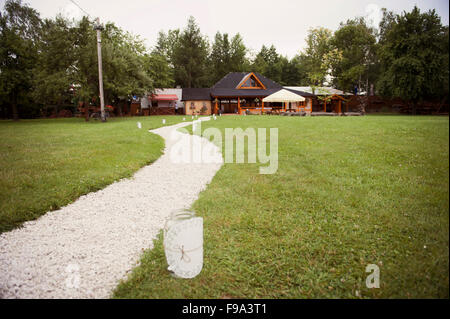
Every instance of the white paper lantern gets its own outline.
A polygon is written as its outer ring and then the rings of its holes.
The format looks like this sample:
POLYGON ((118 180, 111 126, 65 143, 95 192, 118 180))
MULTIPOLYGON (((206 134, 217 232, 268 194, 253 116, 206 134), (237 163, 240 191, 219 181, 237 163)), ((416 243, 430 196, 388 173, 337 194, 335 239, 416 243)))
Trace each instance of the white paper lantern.
POLYGON ((137 126, 140 130, 142 127, 141 122, 137 122, 137 126))
POLYGON ((164 120, 163 118, 162 123, 165 124, 166 122, 165 118, 164 120))
POLYGON ((173 214, 167 222, 164 231, 164 248, 169 271, 173 272, 175 277, 186 278, 193 278, 201 272, 203 265, 203 219, 197 216, 192 212, 181 211, 173 214))

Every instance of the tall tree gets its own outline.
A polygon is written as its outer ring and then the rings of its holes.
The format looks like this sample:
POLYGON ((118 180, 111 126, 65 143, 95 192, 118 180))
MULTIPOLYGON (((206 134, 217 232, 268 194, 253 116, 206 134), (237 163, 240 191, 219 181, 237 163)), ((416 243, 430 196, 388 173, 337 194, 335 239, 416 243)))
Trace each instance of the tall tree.
POLYGON ((286 76, 284 76, 284 80, 288 85, 299 86, 307 86, 310 84, 308 75, 307 71, 308 69, 308 62, 305 55, 300 54, 295 56, 289 61, 288 72, 286 76))
POLYGON ((307 74, 302 64, 301 58, 298 55, 290 60, 286 56, 281 56, 278 63, 279 63, 281 73, 279 79, 279 83, 283 85, 289 85, 293 86, 308 85, 307 74))
POLYGON ((175 82, 173 77, 173 68, 170 66, 169 61, 165 56, 155 52, 145 55, 144 62, 145 71, 152 80, 152 83, 155 88, 169 88, 173 86, 175 82))
POLYGON ((212 76, 212 83, 215 83, 228 73, 231 72, 240 72, 245 70, 248 66, 248 61, 246 58, 246 54, 247 50, 239 33, 237 34, 230 40, 228 34, 222 34, 217 31, 212 47, 210 57, 210 72, 212 76))
POLYGON ((153 88, 151 79, 145 68, 146 48, 143 42, 140 38, 122 30, 112 23, 107 23, 103 32, 103 43, 104 67, 105 99, 110 102, 113 100, 117 101, 121 97, 133 95, 142 95, 147 92, 150 92, 153 88))
POLYGON ((250 63, 247 57, 248 50, 245 45, 242 36, 238 33, 231 38, 230 53, 230 68, 229 72, 240 72, 244 71, 248 69, 250 65, 250 63))
POLYGON ((421 100, 448 96, 448 83, 449 75, 448 64, 449 52, 448 27, 443 27, 439 17, 433 9, 423 14, 416 6, 411 12, 405 12, 388 21, 384 20, 385 25, 380 50, 382 73, 379 82, 380 92, 385 95, 400 97, 411 102, 413 114, 416 114, 416 105, 421 100))
MULTIPOLYGON (((58 16, 55 20, 46 20, 43 27, 42 40, 39 46, 40 54, 33 72, 36 76, 34 83, 33 97, 43 104, 61 104, 66 98, 70 87, 74 85, 77 99, 86 103, 91 102, 98 103, 99 88, 98 83, 98 66, 96 40, 96 35, 93 27, 94 23, 85 17, 73 24, 58 16)), ((145 65, 145 57, 146 49, 142 40, 124 31, 111 23, 107 23, 102 33, 103 74, 105 99, 107 104, 118 100, 118 98, 136 94, 141 94, 152 89, 152 83, 150 77, 146 72, 145 65)))
POLYGON ((18 104, 28 98, 30 89, 32 88, 33 74, 32 70, 36 63, 38 55, 37 45, 39 42, 41 26, 41 20, 38 13, 33 9, 26 5, 22 4, 21 0, 6 0, 4 7, 4 12, 0 12, 0 99, 11 106, 14 120, 19 120, 19 111, 18 104))
POLYGON ((170 30, 166 33, 163 31, 159 31, 158 36, 157 43, 152 53, 157 53, 162 56, 166 57, 166 59, 172 64, 174 51, 179 42, 180 36, 180 29, 173 29, 175 30, 170 30))
POLYGON ((175 72, 175 78, 176 84, 180 84, 184 87, 205 87, 210 85, 209 80, 207 64, 207 60, 209 53, 209 43, 205 37, 200 32, 200 30, 193 17, 191 16, 186 27, 180 35, 179 40, 176 45, 173 52, 173 61, 175 72))
POLYGON ((360 91, 364 90, 369 93, 370 84, 374 83, 376 79, 376 31, 372 28, 368 26, 364 18, 357 18, 340 24, 339 29, 335 32, 331 42, 332 47, 329 53, 325 57, 327 64, 331 66, 334 85, 344 90, 351 91, 357 85, 360 91))
POLYGON ((256 56, 253 62, 252 67, 253 70, 260 73, 269 78, 277 82, 281 80, 281 64, 280 62, 281 58, 277 52, 274 44, 267 48, 264 44, 261 49, 256 56))
POLYGON ((220 32, 217 32, 215 36, 211 51, 210 58, 210 73, 212 77, 212 82, 214 83, 221 79, 225 75, 230 72, 231 62, 230 42, 226 33, 222 35, 220 32))
POLYGON ((307 46, 304 52, 301 54, 303 59, 306 61, 305 66, 307 66, 307 73, 310 84, 314 86, 322 86, 329 74, 330 66, 323 62, 327 61, 326 57, 329 53, 331 49, 331 44, 332 34, 331 30, 322 27, 318 28, 310 29, 306 40, 307 46))
POLYGON ((98 63, 96 53, 96 38, 93 24, 87 17, 83 17, 72 30, 74 54, 73 67, 76 71, 74 74, 73 79, 74 83, 79 87, 77 91, 77 98, 81 101, 87 103, 91 101, 93 97, 98 97, 99 93, 98 84, 98 63))
POLYGON ((38 45, 40 54, 33 70, 34 77, 33 88, 33 97, 35 101, 41 104, 58 106, 70 99, 69 88, 73 82, 73 78, 76 71, 74 67, 74 55, 72 27, 68 21, 61 16, 57 16, 55 20, 46 19, 43 23, 41 40, 38 45))

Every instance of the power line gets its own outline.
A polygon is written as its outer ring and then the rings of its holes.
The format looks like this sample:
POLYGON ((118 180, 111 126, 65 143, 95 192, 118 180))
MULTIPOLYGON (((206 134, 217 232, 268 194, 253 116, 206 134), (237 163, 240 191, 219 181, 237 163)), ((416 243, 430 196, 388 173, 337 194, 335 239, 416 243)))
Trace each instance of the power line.
POLYGON ((69 0, 74 4, 83 12, 90 18, 91 18, 91 17, 88 12, 87 12, 79 5, 73 0, 69 0))

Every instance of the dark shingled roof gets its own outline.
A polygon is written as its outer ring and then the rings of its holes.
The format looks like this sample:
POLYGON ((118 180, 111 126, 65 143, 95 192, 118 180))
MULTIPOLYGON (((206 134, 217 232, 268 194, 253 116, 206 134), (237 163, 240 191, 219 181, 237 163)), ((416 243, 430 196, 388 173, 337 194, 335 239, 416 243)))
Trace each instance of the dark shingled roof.
POLYGON ((182 91, 182 101, 203 100, 211 100, 211 89, 209 88, 183 88, 182 91))
MULTIPOLYGON (((233 72, 229 73, 216 83, 211 89, 223 89, 230 88, 235 89, 243 79, 246 76, 252 72, 233 72)), ((275 82, 258 73, 254 72, 253 73, 262 83, 267 89, 279 88, 281 90, 282 86, 275 82)))
POLYGON ((252 72, 232 72, 234 73, 229 73, 214 85, 211 89, 211 96, 228 97, 256 97, 267 96, 274 93, 283 88, 281 85, 273 81, 258 73, 254 72, 255 76, 259 79, 266 88, 266 90, 250 89, 235 89, 243 79, 246 76, 252 72))
MULTIPOLYGON (((233 72, 226 75, 211 88, 183 88, 182 93, 182 101, 195 100, 210 100, 214 97, 245 97, 249 98, 264 97, 268 96, 283 89, 283 86, 258 73, 254 72, 253 73, 267 89, 235 89, 250 72, 233 72)), ((313 94, 306 92, 285 88, 287 90, 305 97, 310 97, 314 96, 313 94)))

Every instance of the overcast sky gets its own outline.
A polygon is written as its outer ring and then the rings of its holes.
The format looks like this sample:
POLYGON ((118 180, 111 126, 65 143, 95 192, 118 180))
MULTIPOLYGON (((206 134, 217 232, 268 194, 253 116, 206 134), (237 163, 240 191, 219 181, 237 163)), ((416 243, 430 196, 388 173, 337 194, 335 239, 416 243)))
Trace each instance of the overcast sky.
MULTIPOLYGON (((257 53, 263 44, 269 45, 274 43, 278 52, 291 58, 305 47, 305 39, 309 28, 321 26, 336 30, 341 22, 357 16, 367 16, 377 24, 381 17, 380 9, 384 7, 395 12, 411 11, 415 4, 423 11, 430 9, 435 9, 445 25, 449 24, 449 5, 448 0, 374 0, 370 1, 362 0, 310 0, 306 1, 294 0, 125 0, 73 0, 93 17, 99 17, 103 21, 111 21, 124 29, 142 37, 150 47, 154 45, 159 31, 185 27, 187 20, 190 15, 194 16, 202 32, 212 40, 217 31, 232 35, 239 33, 243 36, 245 45, 257 53)), ((53 17, 58 13, 63 13, 65 16, 79 18, 84 14, 78 7, 69 0, 22 0, 41 13, 41 17, 53 17)), ((3 7, 5 0, 0 0, 1 7, 3 7)))

